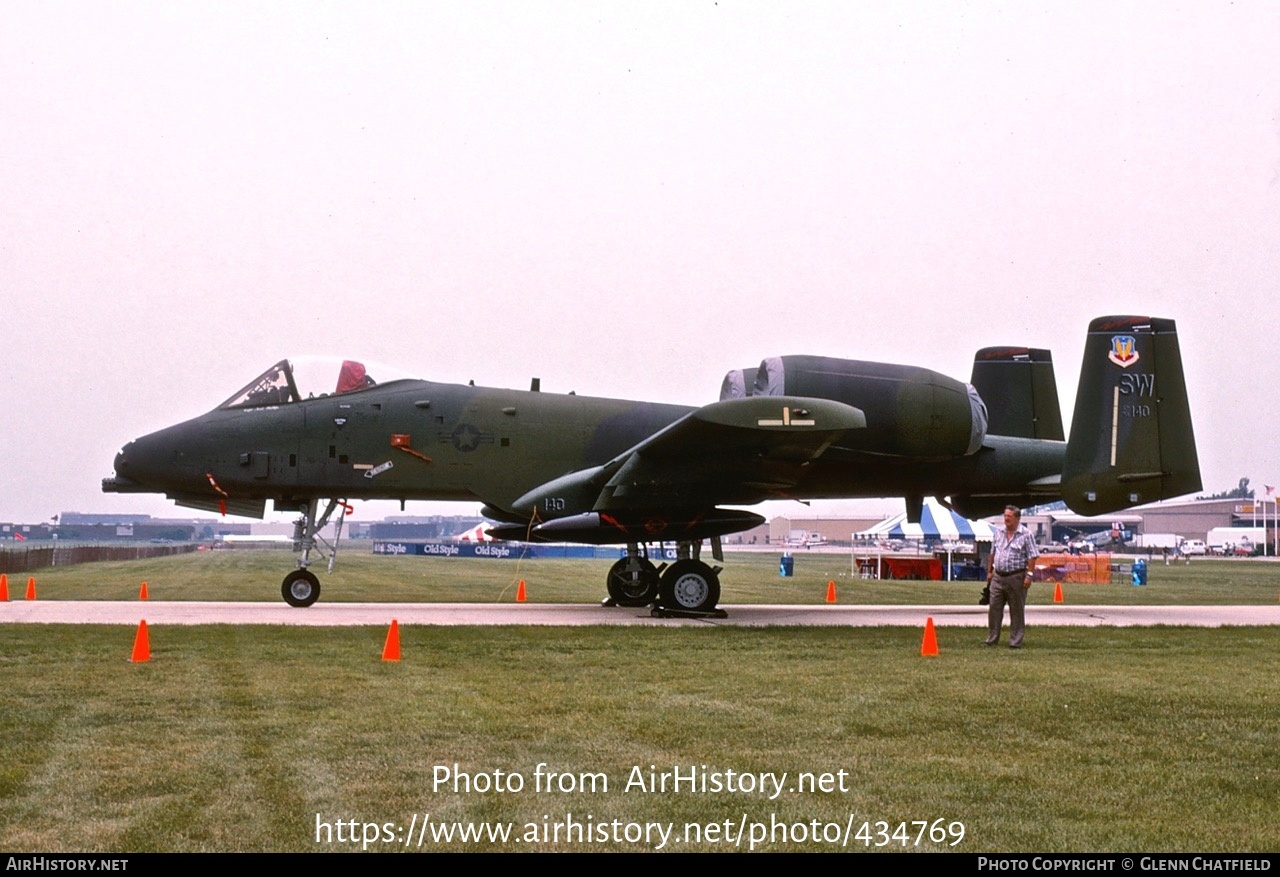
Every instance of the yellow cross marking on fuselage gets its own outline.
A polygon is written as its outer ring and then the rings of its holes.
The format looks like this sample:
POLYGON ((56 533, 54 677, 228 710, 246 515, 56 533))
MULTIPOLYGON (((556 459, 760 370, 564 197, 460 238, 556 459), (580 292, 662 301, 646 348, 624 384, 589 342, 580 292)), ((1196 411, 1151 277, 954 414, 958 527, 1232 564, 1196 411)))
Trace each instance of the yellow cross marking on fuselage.
POLYGON ((816 425, 816 421, 812 419, 793 419, 791 415, 791 410, 789 406, 782 407, 782 415, 781 419, 771 419, 761 418, 757 420, 757 425, 762 427, 791 426, 801 427, 802 426, 812 426, 816 425))

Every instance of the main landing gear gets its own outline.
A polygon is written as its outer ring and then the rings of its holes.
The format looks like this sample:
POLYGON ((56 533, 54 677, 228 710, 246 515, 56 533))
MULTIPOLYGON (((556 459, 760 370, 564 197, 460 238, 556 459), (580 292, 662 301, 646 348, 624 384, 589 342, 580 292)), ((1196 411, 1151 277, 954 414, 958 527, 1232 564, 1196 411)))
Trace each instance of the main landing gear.
POLYGON ((609 571, 606 581, 610 604, 625 607, 638 607, 652 604, 658 597, 660 581, 660 573, 653 563, 643 554, 637 545, 631 543, 628 547, 627 556, 616 562, 609 571))
POLYGON ((653 605, 656 613, 667 614, 709 615, 717 612, 716 606, 720 597, 719 567, 712 567, 694 556, 699 546, 688 542, 679 542, 677 550, 679 559, 670 565, 654 566, 637 543, 628 543, 626 556, 611 566, 606 582, 609 596, 604 605, 631 607, 653 605))
POLYGON ((310 562, 310 554, 314 550, 328 560, 328 571, 332 572, 338 549, 343 522, 350 507, 344 502, 335 499, 329 500, 322 515, 317 518, 319 500, 313 499, 301 507, 302 517, 295 522, 294 549, 298 554, 297 569, 285 576, 281 589, 283 598, 291 607, 304 608, 313 605, 320 597, 320 585, 317 577, 307 569, 310 562), (329 521, 334 511, 340 508, 333 544, 328 543, 320 534, 329 521))
POLYGON ((720 586, 716 569, 698 560, 688 558, 677 561, 663 572, 660 593, 660 608, 669 611, 693 613, 709 613, 715 611, 720 595, 720 586))

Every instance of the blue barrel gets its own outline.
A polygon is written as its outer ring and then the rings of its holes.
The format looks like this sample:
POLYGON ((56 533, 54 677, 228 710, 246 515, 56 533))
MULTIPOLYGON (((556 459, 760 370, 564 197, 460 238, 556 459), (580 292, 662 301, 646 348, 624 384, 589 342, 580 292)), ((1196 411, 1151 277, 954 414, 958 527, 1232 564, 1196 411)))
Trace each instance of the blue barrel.
POLYGON ((794 573, 794 556, 784 553, 780 559, 780 564, 779 568, 781 577, 792 577, 794 573))
POLYGON ((1145 559, 1138 558, 1133 565, 1132 570, 1132 584, 1135 586, 1143 586, 1147 584, 1147 575, 1148 571, 1145 559))

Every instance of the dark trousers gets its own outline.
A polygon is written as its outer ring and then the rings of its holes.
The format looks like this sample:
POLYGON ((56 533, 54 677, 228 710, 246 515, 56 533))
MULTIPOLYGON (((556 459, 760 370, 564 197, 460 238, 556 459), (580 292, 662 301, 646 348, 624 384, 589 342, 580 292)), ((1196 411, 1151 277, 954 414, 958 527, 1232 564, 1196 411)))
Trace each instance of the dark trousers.
POLYGON ((1010 624, 1009 646, 1019 648, 1023 639, 1025 623, 1025 609, 1027 590, 1024 586, 1025 570, 1019 570, 1008 575, 995 574, 991 582, 988 621, 989 628, 987 642, 994 644, 999 640, 1003 619, 1005 604, 1009 606, 1010 624))

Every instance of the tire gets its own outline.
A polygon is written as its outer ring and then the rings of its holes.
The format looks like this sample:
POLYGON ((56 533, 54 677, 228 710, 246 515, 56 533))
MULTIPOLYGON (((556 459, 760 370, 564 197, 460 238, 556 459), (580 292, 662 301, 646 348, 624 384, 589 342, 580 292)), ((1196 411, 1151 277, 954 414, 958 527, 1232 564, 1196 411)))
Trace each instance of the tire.
POLYGON ((716 573, 707 565, 699 561, 686 559, 675 562, 662 576, 661 591, 661 602, 665 608, 691 612, 709 612, 715 609, 720 596, 720 585, 716 573))
POLYGON ((296 569, 285 577, 282 584, 282 596, 289 605, 298 608, 309 607, 319 599, 320 593, 320 585, 316 576, 305 569, 296 569))
POLYGON ((629 558, 622 558, 612 566, 607 576, 607 592, 614 604, 623 607, 637 607, 649 605, 655 602, 659 593, 659 575, 653 564, 646 558, 640 558, 640 569, 638 573, 628 572, 629 558))

